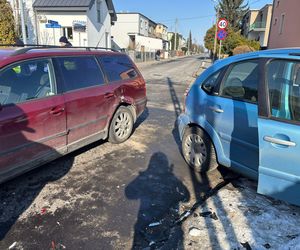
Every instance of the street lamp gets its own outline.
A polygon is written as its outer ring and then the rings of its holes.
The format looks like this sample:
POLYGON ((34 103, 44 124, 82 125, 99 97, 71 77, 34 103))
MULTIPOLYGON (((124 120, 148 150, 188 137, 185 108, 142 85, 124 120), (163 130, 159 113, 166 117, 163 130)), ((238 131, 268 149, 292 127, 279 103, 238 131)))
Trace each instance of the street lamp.
POLYGON ((215 32, 214 46, 213 55, 214 56, 213 61, 215 58, 217 47, 217 33, 218 29, 217 25, 218 27, 219 11, 220 11, 219 2, 218 0, 210 0, 215 4, 217 5, 215 6, 217 9, 216 17, 215 32))

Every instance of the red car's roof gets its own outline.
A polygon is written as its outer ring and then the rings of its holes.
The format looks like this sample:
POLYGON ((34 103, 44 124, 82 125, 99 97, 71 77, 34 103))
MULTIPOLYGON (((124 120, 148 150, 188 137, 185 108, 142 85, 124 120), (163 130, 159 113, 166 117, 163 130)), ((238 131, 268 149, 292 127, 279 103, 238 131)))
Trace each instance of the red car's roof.
POLYGON ((16 49, 1 49, 0 52, 0 61, 4 60, 4 59, 12 54, 15 50, 16 49))
POLYGON ((89 50, 73 48, 39 48, 41 49, 35 48, 30 50, 24 53, 21 53, 17 55, 12 55, 17 51, 22 49, 10 48, 6 48, 8 49, 0 49, 0 68, 8 64, 12 63, 16 61, 33 58, 39 57, 60 56, 84 55, 93 55, 97 54, 102 55, 108 54, 106 55, 115 55, 120 53, 118 52, 114 52, 103 50, 89 50))

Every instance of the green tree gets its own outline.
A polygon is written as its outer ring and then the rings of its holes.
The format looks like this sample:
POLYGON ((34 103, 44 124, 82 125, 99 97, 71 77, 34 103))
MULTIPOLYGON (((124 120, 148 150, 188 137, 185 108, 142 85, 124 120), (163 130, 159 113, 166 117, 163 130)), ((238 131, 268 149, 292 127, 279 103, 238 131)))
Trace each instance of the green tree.
POLYGON ((204 53, 205 51, 205 49, 203 45, 199 45, 199 51, 200 53, 204 53))
POLYGON ((232 30, 234 29, 229 28, 227 32, 228 32, 228 36, 226 38, 223 42, 223 47, 222 52, 229 55, 232 55, 232 51, 238 46, 242 45, 246 43, 246 38, 245 38, 239 34, 241 33, 237 31, 232 30))
POLYGON ((240 29, 242 22, 242 20, 245 15, 249 10, 249 6, 248 3, 244 3, 244 0, 219 0, 220 13, 220 17, 222 18, 226 18, 228 21, 230 26, 234 31, 238 31, 240 29))
POLYGON ((176 48, 175 45, 175 32, 172 36, 171 41, 171 50, 175 50, 175 48, 179 49, 179 44, 180 36, 177 32, 176 35, 177 39, 176 40, 176 48))
POLYGON ((207 30, 206 34, 204 38, 204 46, 209 50, 213 51, 214 47, 215 31, 215 26, 216 28, 215 24, 214 26, 207 30))
POLYGON ((16 39, 15 23, 14 21, 13 12, 11 7, 9 3, 5 0, 0 0, 0 44, 14 44, 16 39))
MULTIPOLYGON (((228 35, 227 37, 223 42, 222 49, 222 53, 230 55, 233 55, 233 51, 236 47, 244 45, 248 45, 249 46, 255 50, 259 50, 260 46, 259 42, 251 40, 249 40, 240 34, 240 31, 234 31, 234 29, 230 28, 229 27, 227 31, 228 35)), ((214 48, 215 29, 215 25, 207 31, 204 39, 206 48, 212 51, 214 48)), ((219 40, 217 43, 217 52, 219 49, 219 40)))
POLYGON ((189 51, 192 51, 193 42, 192 41, 192 34, 190 30, 189 35, 189 37, 187 43, 187 44, 189 51))

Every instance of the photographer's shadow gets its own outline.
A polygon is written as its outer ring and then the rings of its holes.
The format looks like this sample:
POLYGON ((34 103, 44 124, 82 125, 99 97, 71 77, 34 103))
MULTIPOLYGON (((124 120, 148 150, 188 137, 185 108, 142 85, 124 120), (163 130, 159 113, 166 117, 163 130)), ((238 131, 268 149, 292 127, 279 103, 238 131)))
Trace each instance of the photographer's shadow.
MULTIPOLYGON (((152 155, 148 167, 144 172, 140 172, 138 176, 126 187, 125 193, 127 198, 133 200, 140 200, 140 206, 137 219, 134 230, 135 229, 132 249, 141 249, 148 246, 152 241, 154 247, 159 247, 159 244, 167 240, 171 233, 170 234, 171 227, 179 215, 179 206, 180 202, 187 202, 190 197, 188 189, 184 185, 173 173, 173 164, 169 165, 168 157, 162 152, 157 152, 152 155), (158 222, 158 225, 152 227, 148 225, 154 222, 158 222)), ((179 245, 182 244, 183 234, 181 227, 177 226, 175 229, 176 239, 172 240, 172 245, 180 248, 179 245)))

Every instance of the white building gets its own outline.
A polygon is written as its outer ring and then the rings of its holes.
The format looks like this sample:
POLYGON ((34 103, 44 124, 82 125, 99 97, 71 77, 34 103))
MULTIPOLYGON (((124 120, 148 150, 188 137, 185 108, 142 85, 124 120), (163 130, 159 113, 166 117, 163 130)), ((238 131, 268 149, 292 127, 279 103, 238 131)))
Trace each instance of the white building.
MULTIPOLYGON (((116 14, 112 0, 44 0, 25 0, 25 20, 28 32, 28 43, 35 43, 49 45, 59 45, 59 38, 65 35, 74 46, 86 46, 111 47, 111 26, 116 20, 116 14)), ((17 5, 18 0, 12 0, 14 10, 18 10, 17 5)))
POLYGON ((163 40, 156 37, 156 23, 150 19, 143 15, 139 13, 117 13, 117 21, 112 28, 113 43, 112 47, 116 49, 130 49, 143 52, 152 52, 163 49, 163 40))

